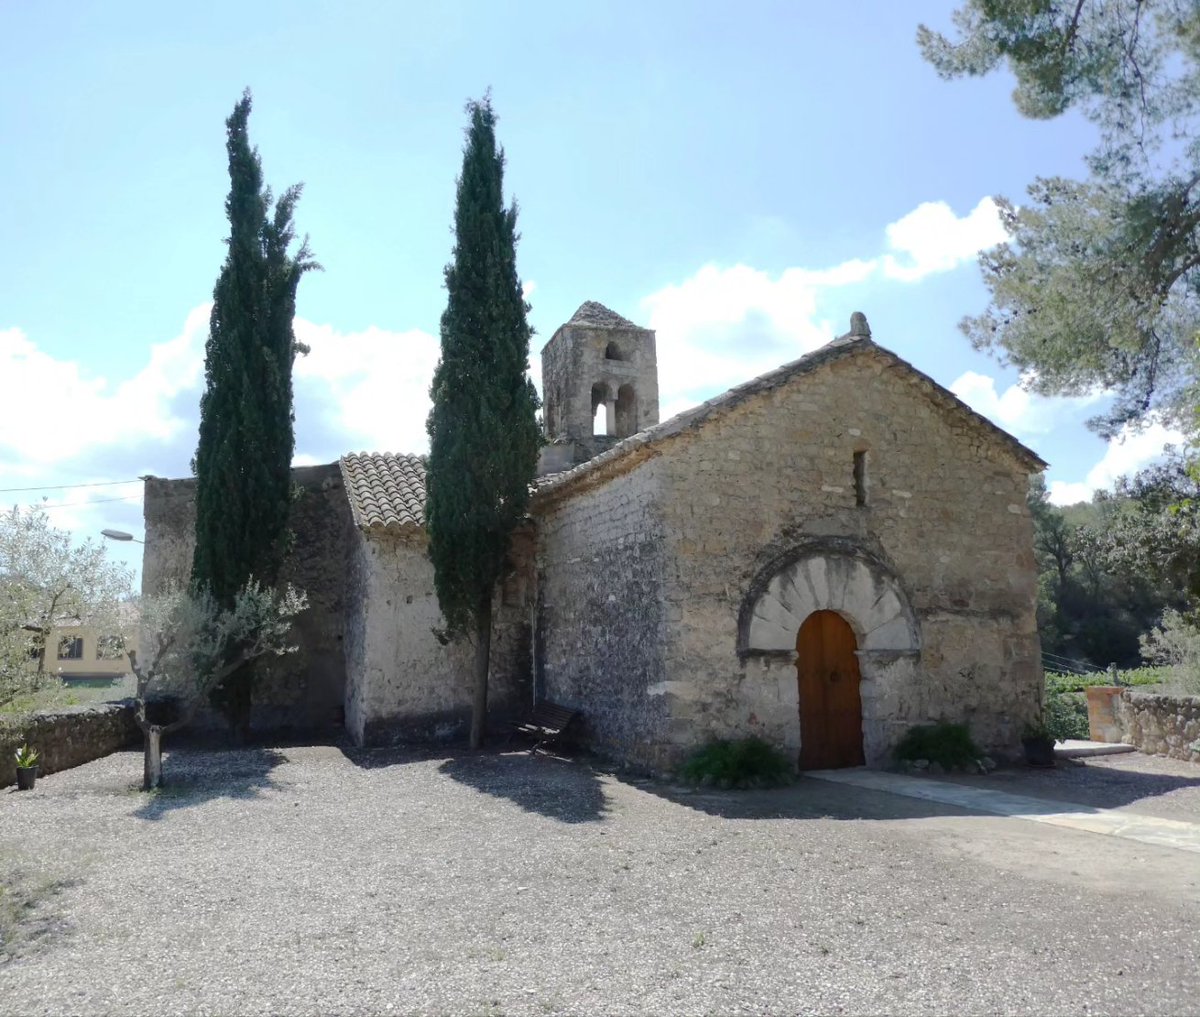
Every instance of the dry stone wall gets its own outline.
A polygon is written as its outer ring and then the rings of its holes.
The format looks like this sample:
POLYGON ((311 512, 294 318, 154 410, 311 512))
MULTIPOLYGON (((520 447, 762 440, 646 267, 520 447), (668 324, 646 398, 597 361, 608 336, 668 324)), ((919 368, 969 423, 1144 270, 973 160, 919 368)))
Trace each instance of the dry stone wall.
MULTIPOLYGON (((252 714, 252 727, 261 730, 319 730, 341 724, 346 674, 343 644, 346 612, 348 562, 353 548, 354 530, 338 464, 296 468, 292 472, 297 495, 292 507, 291 527, 296 537, 280 578, 306 591, 310 604, 293 628, 298 653, 255 662, 260 669, 252 714)), ((147 596, 161 590, 168 581, 186 582, 190 574, 195 522, 195 480, 148 478, 145 483, 145 545, 142 590, 147 596)), ((197 719, 200 726, 220 723, 209 711, 197 719)))
POLYGON ((1124 690, 1114 702, 1116 718, 1123 731, 1122 741, 1135 746, 1142 752, 1166 756, 1200 764, 1200 697, 1158 695, 1124 690))
POLYGON ((582 711, 582 733, 592 747, 605 755, 659 769, 669 718, 664 700, 652 691, 663 681, 663 651, 666 622, 663 610, 663 592, 668 567, 660 501, 662 481, 660 465, 653 460, 586 493, 539 505, 537 640, 535 656, 535 680, 538 696, 582 711))
POLYGON ((134 717, 133 701, 62 708, 35 713, 20 726, 0 728, 0 788, 16 782, 15 750, 26 743, 39 752, 39 773, 45 775, 77 766, 108 755, 136 743, 141 736, 134 717))

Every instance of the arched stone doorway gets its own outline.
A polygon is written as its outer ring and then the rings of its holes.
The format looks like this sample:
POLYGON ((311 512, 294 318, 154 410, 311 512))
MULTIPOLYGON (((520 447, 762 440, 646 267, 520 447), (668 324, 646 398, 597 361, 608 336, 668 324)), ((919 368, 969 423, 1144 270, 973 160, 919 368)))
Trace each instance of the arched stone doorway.
POLYGON ((855 634, 849 623, 833 610, 818 610, 809 615, 800 627, 796 640, 796 661, 801 739, 799 765, 801 769, 820 769, 858 766, 864 763, 860 685, 861 679, 855 634))
MULTIPOLYGON (((845 628, 839 630, 839 676, 844 672, 847 653, 853 655, 859 668, 860 757, 852 757, 871 766, 886 766, 896 741, 923 713, 919 625, 907 594, 892 568, 877 556, 847 538, 820 538, 800 544, 766 564, 753 579, 739 614, 738 653, 742 661, 758 660, 762 665, 747 672, 764 689, 755 702, 776 698, 784 725, 781 744, 795 753, 802 768, 857 764, 850 761, 831 763, 811 725, 802 724, 800 660, 802 651, 800 631, 812 614, 832 612, 845 628), (845 645, 846 629, 854 641, 850 648, 845 645), (810 752, 825 761, 810 760, 810 752)), ((834 622, 814 622, 834 628, 834 622)), ((851 742, 848 719, 846 741, 851 742)), ((853 704, 844 708, 853 714, 853 704)))

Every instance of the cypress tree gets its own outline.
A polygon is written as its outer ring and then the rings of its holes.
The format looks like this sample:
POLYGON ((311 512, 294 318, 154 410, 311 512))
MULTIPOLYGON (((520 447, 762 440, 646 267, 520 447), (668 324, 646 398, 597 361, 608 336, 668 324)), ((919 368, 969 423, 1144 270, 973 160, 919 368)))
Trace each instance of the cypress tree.
POLYGON ((432 379, 426 518, 438 600, 450 634, 472 636, 475 644, 474 685, 470 745, 477 749, 482 743, 486 718, 493 592, 505 569, 513 531, 525 516, 540 443, 536 414, 539 398, 527 375, 531 331, 526 320, 527 309, 516 267, 517 203, 505 209, 502 195, 504 155, 495 143, 495 117, 489 95, 466 106, 469 119, 455 210, 455 241, 451 263, 444 269, 448 301, 441 320, 441 357, 432 379))
MULTIPOLYGON (((294 452, 292 369, 298 346, 292 333, 297 289, 302 274, 314 266, 306 239, 295 254, 288 252, 294 237, 292 217, 302 186, 289 187, 272 207, 272 193, 264 185, 260 158, 246 133, 252 98, 247 89, 226 122, 230 189, 225 206, 230 225, 227 256, 216 283, 206 350, 206 389, 202 397, 199 442, 193 465, 197 481, 193 585, 210 590, 220 607, 231 608, 237 593, 251 577, 268 586, 275 583, 290 540, 291 460, 294 452)), ((237 729, 248 723, 252 675, 245 668, 226 681, 213 700, 237 729)))

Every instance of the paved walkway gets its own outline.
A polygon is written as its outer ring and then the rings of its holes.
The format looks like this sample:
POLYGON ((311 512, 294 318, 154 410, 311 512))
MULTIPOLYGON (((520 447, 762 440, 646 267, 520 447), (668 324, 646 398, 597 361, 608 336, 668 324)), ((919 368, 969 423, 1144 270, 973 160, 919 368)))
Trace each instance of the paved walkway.
POLYGON ((1054 801, 988 789, 961 785, 937 780, 862 769, 808 771, 810 778, 960 807, 967 809, 1133 840, 1153 845, 1200 853, 1200 824, 1150 816, 1119 808, 1107 809, 1054 801))

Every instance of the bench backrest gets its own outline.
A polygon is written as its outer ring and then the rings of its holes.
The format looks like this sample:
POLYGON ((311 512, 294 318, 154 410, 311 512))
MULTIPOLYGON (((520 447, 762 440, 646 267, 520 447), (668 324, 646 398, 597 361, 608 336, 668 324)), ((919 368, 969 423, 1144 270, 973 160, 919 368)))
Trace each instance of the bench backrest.
POLYGON ((538 726, 559 730, 565 729, 566 727, 576 715, 576 711, 548 701, 543 701, 535 704, 531 719, 532 723, 538 726))

